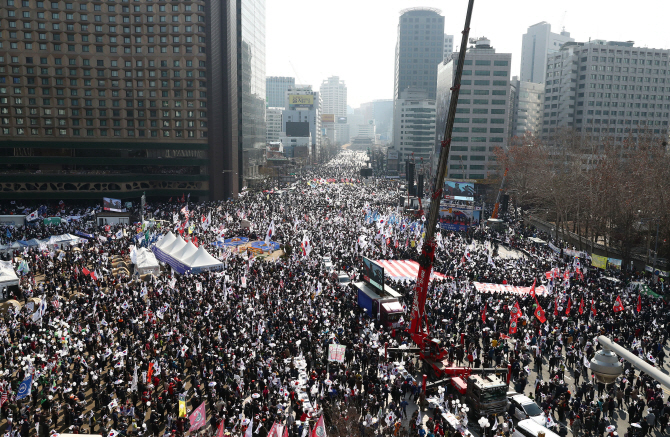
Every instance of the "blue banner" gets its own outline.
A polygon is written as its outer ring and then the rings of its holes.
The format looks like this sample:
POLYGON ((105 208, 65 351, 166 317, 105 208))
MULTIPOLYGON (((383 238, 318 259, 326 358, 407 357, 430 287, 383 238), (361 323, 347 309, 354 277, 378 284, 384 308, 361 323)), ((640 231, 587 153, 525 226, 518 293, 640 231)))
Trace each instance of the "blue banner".
POLYGON ((31 375, 23 381, 20 385, 16 396, 16 400, 20 400, 30 395, 31 388, 32 382, 32 375, 31 375))
POLYGON ((77 230, 76 232, 75 230, 75 235, 76 235, 89 239, 95 239, 94 235, 85 233, 81 231, 77 230))

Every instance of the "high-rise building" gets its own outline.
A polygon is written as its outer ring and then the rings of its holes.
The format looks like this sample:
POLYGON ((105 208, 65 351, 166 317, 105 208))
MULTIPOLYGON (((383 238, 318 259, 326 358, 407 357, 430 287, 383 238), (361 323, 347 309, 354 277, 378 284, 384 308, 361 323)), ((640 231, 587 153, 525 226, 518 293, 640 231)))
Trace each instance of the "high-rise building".
POLYGON ((435 94, 437 66, 443 60, 444 50, 444 19, 439 9, 429 8, 412 8, 402 10, 397 29, 397 38, 395 54, 394 100, 400 97, 400 93, 409 87, 426 91, 429 99, 435 99, 435 94))
POLYGON ((415 162, 422 161, 428 164, 432 158, 434 148, 436 107, 435 100, 428 98, 428 94, 425 90, 409 88, 401 93, 400 98, 396 100, 396 112, 399 116, 394 119, 394 131, 398 141, 394 143, 395 150, 399 151, 399 158, 401 162, 409 158, 414 158, 415 162))
POLYGON ((516 136, 521 137, 527 132, 539 136, 541 132, 544 101, 544 85, 530 82, 526 82, 520 81, 516 76, 512 78, 511 84, 512 108, 510 118, 510 136, 516 136))
POLYGON ((282 116, 283 108, 275 108, 271 107, 266 109, 266 132, 267 130, 266 141, 269 142, 278 142, 282 132, 282 116))
POLYGON ((237 112, 237 80, 235 47, 237 14, 235 2, 211 3, 200 0, 170 4, 169 21, 165 12, 166 5, 146 0, 115 4, 52 2, 9 1, 3 4, 0 45, 0 169, 4 174, 0 183, 3 196, 19 199, 114 198, 138 198, 144 192, 149 196, 172 196, 190 193, 193 198, 225 198, 236 194, 238 187, 231 177, 236 172, 237 112))
POLYGON ((560 34, 551 32, 551 25, 544 21, 529 27, 526 34, 523 35, 522 40, 521 66, 520 79, 523 82, 544 83, 546 72, 546 63, 547 55, 557 52, 564 43, 574 41, 569 32, 562 30, 560 34))
POLYGON ((283 108, 286 100, 286 92, 290 88, 295 87, 295 78, 291 77, 269 76, 266 79, 266 106, 268 107, 283 108))
POLYGON ((670 85, 670 70, 668 66, 670 50, 636 47, 632 41, 624 42, 594 40, 586 43, 572 43, 564 45, 560 52, 550 55, 547 60, 547 81, 545 85, 542 137, 546 141, 560 128, 571 128, 578 132, 583 132, 596 139, 606 137, 618 142, 644 134, 667 138, 670 119, 670 85))
POLYGON ((238 158, 240 170, 240 185, 248 185, 254 181, 263 178, 258 171, 265 163, 266 140, 265 113, 266 104, 265 45, 265 0, 237 0, 237 37, 238 95, 238 113, 239 147, 238 158))
POLYGON ((342 145, 347 143, 349 139, 349 131, 347 123, 347 88, 345 82, 340 80, 338 76, 332 76, 322 82, 320 89, 320 94, 322 102, 321 108, 322 114, 322 128, 333 145, 342 145))
POLYGON ((454 36, 445 34, 444 37, 444 46, 443 59, 450 59, 454 51, 454 36))
MULTIPOLYGON (((490 178, 498 169, 494 153, 496 147, 506 148, 508 142, 510 117, 510 87, 511 53, 497 53, 487 38, 480 38, 466 51, 457 110, 455 118, 447 170, 448 178, 483 179, 490 178)), ((451 60, 446 60, 439 66, 437 85, 437 105, 435 151, 439 152, 443 138, 455 72, 459 55, 454 54, 451 60)))
POLYGON ((318 91, 313 91, 310 85, 299 85, 286 91, 286 98, 282 118, 282 130, 288 137, 310 137, 311 144, 310 159, 314 162, 318 160, 320 156, 321 140, 321 99, 318 91))

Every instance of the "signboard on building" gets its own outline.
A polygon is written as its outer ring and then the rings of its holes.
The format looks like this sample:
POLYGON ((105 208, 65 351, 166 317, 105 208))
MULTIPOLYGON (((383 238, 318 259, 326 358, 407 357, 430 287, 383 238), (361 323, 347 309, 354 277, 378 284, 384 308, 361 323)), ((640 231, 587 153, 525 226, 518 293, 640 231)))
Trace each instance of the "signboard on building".
POLYGON ((333 114, 322 114, 321 119, 322 123, 334 123, 335 121, 335 115, 333 114))
POLYGON ((387 153, 387 159, 390 160, 398 160, 398 151, 396 150, 388 150, 387 153))
POLYGON ((289 95, 289 106, 291 109, 298 108, 308 108, 313 106, 314 102, 314 95, 289 95))
POLYGON ((338 117, 337 122, 339 123, 346 124, 347 122, 347 117, 338 117))

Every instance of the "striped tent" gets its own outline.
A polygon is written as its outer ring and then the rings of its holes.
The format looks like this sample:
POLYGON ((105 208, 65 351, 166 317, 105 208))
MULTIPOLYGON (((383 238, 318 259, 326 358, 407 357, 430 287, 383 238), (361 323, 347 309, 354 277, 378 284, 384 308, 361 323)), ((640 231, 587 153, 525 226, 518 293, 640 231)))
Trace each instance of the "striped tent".
MULTIPOLYGON (((395 280, 416 280, 419 269, 419 265, 416 261, 408 260, 377 260, 376 262, 384 267, 385 275, 395 280)), ((431 280, 436 277, 439 278, 446 279, 445 275, 433 271, 431 274, 431 280)))

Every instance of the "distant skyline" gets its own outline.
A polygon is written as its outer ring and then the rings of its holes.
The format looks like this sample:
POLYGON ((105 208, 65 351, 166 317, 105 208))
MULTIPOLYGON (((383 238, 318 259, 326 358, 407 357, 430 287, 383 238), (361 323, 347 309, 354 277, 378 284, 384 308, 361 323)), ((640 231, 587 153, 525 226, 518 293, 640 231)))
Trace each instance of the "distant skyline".
MULTIPOLYGON (((337 2, 316 2, 312 0, 267 0, 266 5, 266 75, 271 76, 294 76, 298 84, 310 84, 317 90, 323 80, 331 76, 339 76, 347 84, 349 105, 354 108, 362 103, 378 99, 391 99, 393 94, 393 76, 397 26, 401 9, 416 7, 438 8, 445 17, 445 33, 454 35, 454 51, 459 48, 468 0, 447 1, 371 0, 341 0, 337 2)), ((528 27, 542 21, 550 22, 553 32, 560 32, 563 26, 578 43, 594 39, 622 41, 633 40, 636 46, 665 49, 670 48, 670 33, 666 19, 670 12, 670 4, 656 1, 643 0, 632 8, 622 2, 605 4, 572 0, 548 3, 526 0, 519 0, 507 3, 490 0, 475 0, 470 37, 488 37, 497 52, 512 53, 512 75, 519 75, 522 37, 528 27)))

